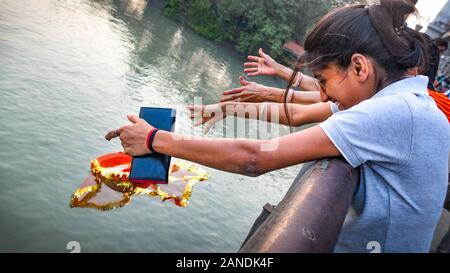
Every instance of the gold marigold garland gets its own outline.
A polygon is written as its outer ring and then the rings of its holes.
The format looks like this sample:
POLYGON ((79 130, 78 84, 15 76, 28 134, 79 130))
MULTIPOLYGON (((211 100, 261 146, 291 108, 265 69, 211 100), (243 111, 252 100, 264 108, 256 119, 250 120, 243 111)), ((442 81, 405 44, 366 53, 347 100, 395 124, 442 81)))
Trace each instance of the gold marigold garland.
POLYGON ((162 190, 160 186, 153 184, 146 188, 139 187, 129 181, 129 171, 118 171, 113 168, 102 167, 98 160, 91 160, 91 173, 95 178, 95 185, 80 188, 71 196, 70 207, 88 208, 92 208, 104 211, 119 208, 128 204, 134 195, 146 195, 150 197, 159 196, 162 201, 172 200, 178 206, 183 207, 187 206, 191 196, 193 187, 197 181, 204 181, 208 179, 209 175, 192 163, 184 162, 175 163, 170 166, 169 183, 181 180, 185 182, 183 193, 180 195, 172 194, 164 190, 162 190), (99 204, 90 201, 102 190, 102 184, 106 185, 113 190, 122 194, 122 199, 104 204, 99 204), (188 175, 183 175, 179 177, 172 175, 180 170, 188 173, 188 175))

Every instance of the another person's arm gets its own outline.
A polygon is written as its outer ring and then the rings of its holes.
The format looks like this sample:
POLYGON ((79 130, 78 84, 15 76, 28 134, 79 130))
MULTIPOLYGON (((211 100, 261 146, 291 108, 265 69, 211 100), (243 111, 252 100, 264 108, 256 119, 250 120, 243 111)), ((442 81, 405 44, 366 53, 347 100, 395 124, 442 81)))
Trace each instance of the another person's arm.
POLYGON ((318 103, 309 105, 289 104, 286 107, 290 114, 290 120, 287 119, 284 104, 278 103, 242 103, 229 102, 203 106, 189 106, 191 113, 191 118, 197 119, 194 126, 205 124, 204 133, 207 133, 212 126, 219 121, 229 116, 260 120, 275 123, 297 127, 303 125, 313 123, 322 122, 329 118, 332 114, 332 110, 331 103, 318 103))
MULTIPOLYGON (((268 55, 264 53, 261 48, 259 51, 259 56, 248 56, 249 61, 244 64, 245 68, 244 72, 250 77, 262 75, 276 76, 287 81, 289 81, 293 72, 293 70, 280 64, 274 60, 268 55)), ((301 74, 297 81, 299 89, 306 91, 319 91, 319 85, 316 79, 305 74, 301 74)))
MULTIPOLYGON (((253 82, 246 81, 243 77, 240 77, 240 81, 241 87, 230 90, 225 91, 221 99, 221 102, 227 102, 231 101, 240 102, 249 102, 253 103, 264 102, 269 102, 284 103, 283 95, 285 90, 278 88, 269 87, 253 82)), ((309 92, 293 91, 293 95, 291 101, 288 103, 305 104, 311 104, 321 102, 320 95, 320 91, 312 92, 314 91, 309 92)))
MULTIPOLYGON (((224 139, 213 139, 195 138, 191 136, 177 134, 164 131, 157 131, 152 146, 155 152, 187 160, 220 170, 250 176, 258 176, 279 169, 321 158, 340 156, 339 152, 324 132, 318 125, 308 129, 276 139, 268 140, 224 139)), ((138 156, 152 153, 147 145, 147 137, 153 127, 143 120, 135 116, 129 116, 129 120, 134 124, 122 127, 118 130, 124 151, 131 156, 138 156)), ((109 139, 116 137, 111 131, 105 138, 109 139)))

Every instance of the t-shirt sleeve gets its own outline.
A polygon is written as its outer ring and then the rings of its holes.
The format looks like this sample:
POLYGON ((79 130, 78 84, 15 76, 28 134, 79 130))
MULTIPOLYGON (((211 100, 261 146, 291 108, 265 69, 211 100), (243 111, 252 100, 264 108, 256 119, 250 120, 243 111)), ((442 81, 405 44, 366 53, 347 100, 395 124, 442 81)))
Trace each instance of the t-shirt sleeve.
POLYGON ((338 105, 335 103, 330 103, 330 107, 332 114, 334 114, 340 111, 338 105))
POLYGON ((333 115, 326 121, 319 125, 350 165, 357 167, 367 162, 388 162, 396 165, 408 160, 410 156, 413 135, 412 122, 412 113, 406 101, 401 98, 393 98, 393 95, 388 98, 380 98, 367 100, 347 110, 338 112, 333 115))

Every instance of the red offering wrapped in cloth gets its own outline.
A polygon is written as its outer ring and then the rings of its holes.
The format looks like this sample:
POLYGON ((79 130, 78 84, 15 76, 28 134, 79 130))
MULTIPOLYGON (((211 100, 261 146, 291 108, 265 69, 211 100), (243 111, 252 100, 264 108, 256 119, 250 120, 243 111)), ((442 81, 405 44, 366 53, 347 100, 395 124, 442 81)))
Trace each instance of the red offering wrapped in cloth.
POLYGON ((158 185, 151 183, 132 183, 129 178, 132 158, 125 154, 120 152, 105 155, 91 161, 91 173, 84 181, 80 188, 73 194, 70 203, 71 207, 84 207, 93 208, 101 210, 109 210, 124 206, 129 203, 134 195, 159 196, 162 201, 170 200, 178 206, 184 207, 188 205, 194 184, 199 181, 204 181, 208 179, 208 174, 192 163, 184 162, 175 163, 170 166, 168 179, 170 183, 165 185, 158 185))

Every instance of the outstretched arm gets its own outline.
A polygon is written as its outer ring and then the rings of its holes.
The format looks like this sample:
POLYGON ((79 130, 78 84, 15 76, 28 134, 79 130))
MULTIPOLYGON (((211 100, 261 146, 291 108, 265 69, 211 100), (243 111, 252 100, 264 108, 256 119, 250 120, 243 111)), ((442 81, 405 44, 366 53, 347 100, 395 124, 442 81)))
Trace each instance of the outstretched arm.
MULTIPOLYGON (((318 125, 308 129, 273 140, 218 139, 193 138, 189 136, 160 131, 156 134, 152 147, 156 152, 198 163, 206 166, 225 171, 250 176, 258 176, 275 170, 321 158, 340 156, 340 153, 318 125)), ((125 152, 132 156, 149 154, 150 151, 146 143, 147 136, 153 127, 144 121, 135 116, 128 116, 132 124, 118 129, 125 152)), ((109 132, 107 138, 113 133, 109 132)))
POLYGON ((284 104, 276 103, 242 103, 229 102, 225 103, 202 106, 189 106, 191 113, 191 118, 196 119, 195 126, 206 124, 204 128, 205 135, 213 125, 219 121, 229 116, 260 120, 275 123, 297 127, 303 125, 313 123, 322 122, 332 115, 331 107, 330 103, 318 103, 309 105, 293 104, 288 104, 286 108, 289 112, 290 116, 290 125, 286 114, 284 104))
MULTIPOLYGON (((286 81, 289 81, 293 72, 293 70, 280 64, 268 55, 264 53, 261 48, 259 51, 259 56, 248 56, 248 62, 244 63, 245 68, 244 71, 250 77, 261 75, 266 75, 275 76, 280 78, 286 81)), ((298 87, 302 90, 307 91, 319 91, 320 87, 316 79, 305 74, 301 74, 297 82, 299 83, 298 87)))
MULTIPOLYGON (((240 81, 241 87, 230 90, 225 91, 221 99, 221 102, 228 102, 232 101, 237 102, 249 102, 253 103, 264 102, 269 102, 284 103, 284 99, 283 95, 286 90, 266 86, 254 82, 250 82, 246 80, 242 77, 240 77, 240 81)), ((294 91, 291 103, 304 104, 311 104, 321 102, 320 92, 308 92, 294 91)))

